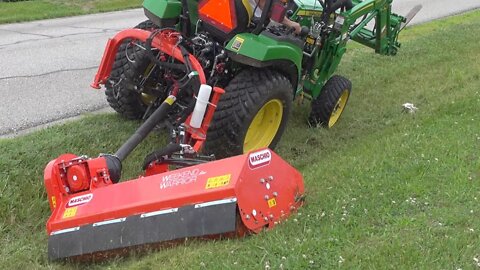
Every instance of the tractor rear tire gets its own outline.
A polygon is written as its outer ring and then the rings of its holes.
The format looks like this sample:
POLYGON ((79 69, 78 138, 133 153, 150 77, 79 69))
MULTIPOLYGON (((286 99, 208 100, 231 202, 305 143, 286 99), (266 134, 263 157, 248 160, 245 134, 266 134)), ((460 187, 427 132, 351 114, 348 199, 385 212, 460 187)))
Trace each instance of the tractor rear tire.
POLYGON ((289 80, 281 74, 270 70, 249 69, 241 72, 233 78, 225 89, 225 93, 221 98, 216 110, 211 124, 207 134, 207 139, 204 152, 208 154, 214 154, 216 158, 223 158, 241 154, 265 147, 274 148, 279 141, 285 129, 292 105, 293 95, 293 89, 289 80))
POLYGON ((341 76, 336 75, 331 77, 323 87, 319 96, 311 102, 311 112, 308 121, 311 127, 322 127, 331 128, 337 123, 347 104, 352 88, 352 83, 347 79, 341 76))
MULTIPOLYGON (((105 85, 106 89, 105 93, 109 104, 114 110, 123 116, 128 119, 141 119, 145 113, 148 105, 140 92, 136 91, 138 78, 138 74, 143 74, 150 64, 150 61, 147 56, 145 51, 138 47, 130 44, 131 40, 127 40, 120 45, 116 54, 110 77, 105 85)), ((134 27, 134 28, 145 30, 153 29, 157 28, 151 21, 147 20, 134 27)))

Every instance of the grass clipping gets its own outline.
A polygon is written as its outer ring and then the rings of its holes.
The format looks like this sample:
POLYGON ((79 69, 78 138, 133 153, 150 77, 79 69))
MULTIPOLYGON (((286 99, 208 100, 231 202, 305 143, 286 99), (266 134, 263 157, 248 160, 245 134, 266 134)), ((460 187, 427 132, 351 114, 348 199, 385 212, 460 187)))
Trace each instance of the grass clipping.
MULTIPOLYGON (((480 51, 477 46, 480 33, 480 11, 407 29, 403 34, 404 45, 396 57, 379 56, 364 48, 352 44, 338 71, 353 81, 354 89, 348 107, 339 124, 331 130, 307 129, 306 121, 309 105, 298 102, 277 152, 304 173, 308 195, 306 206, 296 215, 273 231, 243 239, 209 242, 189 241, 182 245, 158 252, 117 259, 98 265, 79 265, 48 263, 46 253, 47 237, 44 225, 50 213, 42 180, 44 167, 48 161, 67 151, 94 156, 102 152, 113 152, 134 130, 139 122, 126 122, 116 115, 92 116, 73 123, 54 127, 19 138, 0 141, 0 269, 105 268, 146 269, 153 267, 167 269, 295 269, 342 268, 405 269, 471 268, 477 266, 480 253, 480 217, 478 208, 480 195, 480 89, 480 51), (411 102, 419 108, 416 114, 401 113, 404 102, 411 102)), ((163 143, 165 135, 150 137, 126 162, 124 172, 128 178, 140 174, 140 163, 146 153, 163 143)))

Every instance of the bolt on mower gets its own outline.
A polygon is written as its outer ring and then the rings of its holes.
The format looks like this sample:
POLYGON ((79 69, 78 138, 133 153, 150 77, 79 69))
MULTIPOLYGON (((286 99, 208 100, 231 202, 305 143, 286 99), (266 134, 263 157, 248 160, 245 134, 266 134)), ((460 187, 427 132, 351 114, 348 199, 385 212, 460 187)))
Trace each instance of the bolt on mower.
POLYGON ((400 45, 397 40, 399 32, 418 10, 414 9, 407 18, 391 13, 391 0, 329 0, 323 1, 297 0, 287 3, 275 0, 264 0, 261 15, 257 17, 249 1, 225 0, 145 0, 143 5, 148 20, 131 29, 123 30, 109 40, 92 88, 105 86, 108 103, 118 112, 129 119, 144 118, 144 122, 130 138, 113 154, 103 154, 96 158, 65 154, 50 162, 45 169, 44 178, 52 214, 47 222, 49 258, 53 260, 67 258, 102 257, 123 253, 132 248, 140 248, 191 237, 241 236, 274 227, 300 207, 304 200, 304 186, 301 174, 271 150, 278 142, 285 128, 294 97, 303 94, 312 97, 312 109, 309 119, 310 125, 331 127, 337 122, 347 103, 353 85, 346 78, 333 75, 345 50, 346 43, 351 39, 373 48, 379 54, 394 55, 400 45), (146 156, 143 165, 144 175, 134 180, 119 182, 124 159, 160 124, 169 130, 171 142, 146 156), (298 33, 282 24, 286 16, 303 27, 298 33), (368 23, 375 20, 375 26, 370 30, 368 23))

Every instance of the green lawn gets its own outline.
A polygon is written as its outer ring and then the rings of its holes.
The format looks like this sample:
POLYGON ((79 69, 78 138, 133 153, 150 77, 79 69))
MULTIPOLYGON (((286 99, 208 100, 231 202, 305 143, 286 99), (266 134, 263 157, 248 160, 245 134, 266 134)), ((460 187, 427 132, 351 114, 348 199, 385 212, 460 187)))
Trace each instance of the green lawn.
MULTIPOLYGON (((50 128, 22 137, 0 141, 0 269, 58 269, 62 268, 119 269, 314 269, 322 268, 369 269, 474 269, 480 252, 480 83, 480 50, 477 43, 480 32, 480 11, 406 29, 402 36, 403 46, 396 57, 379 56, 361 46, 350 46, 338 72, 352 80, 354 88, 348 107, 340 123, 333 130, 307 129, 305 122, 309 109, 308 102, 296 104, 288 129, 276 151, 301 171, 306 179, 307 203, 299 213, 272 231, 244 238, 209 242, 192 240, 173 248, 89 265, 47 262, 47 239, 45 224, 49 211, 43 184, 43 169, 48 161, 65 152, 94 156, 103 152, 113 152, 140 123, 128 122, 113 114, 91 116, 75 122, 50 128), (403 113, 401 105, 406 102, 414 103, 419 109, 416 114, 403 113)), ((144 156, 167 135, 161 134, 150 137, 126 162, 125 175, 132 178, 142 172, 139 168, 144 156)))
POLYGON ((142 0, 78 0, 74 1, 60 0, 33 0, 31 1, 9 2, 0 2, 0 23, 8 23, 62 17, 87 14, 141 7, 142 0))

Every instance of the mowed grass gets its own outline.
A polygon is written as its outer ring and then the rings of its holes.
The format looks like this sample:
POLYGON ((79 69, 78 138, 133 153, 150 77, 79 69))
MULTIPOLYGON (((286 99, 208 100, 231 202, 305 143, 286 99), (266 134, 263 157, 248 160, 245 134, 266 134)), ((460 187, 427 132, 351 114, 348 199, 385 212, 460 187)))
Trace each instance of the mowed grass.
POLYGON ((53 18, 87 14, 141 7, 142 0, 78 0, 74 1, 60 0, 33 0, 31 1, 9 2, 0 2, 0 24, 53 18))
MULTIPOLYGON (((475 269, 480 255, 480 107, 480 50, 477 43, 480 32, 480 11, 470 13, 407 29, 401 37, 405 42, 397 57, 378 56, 366 48, 351 46, 338 72, 352 80, 354 89, 347 108, 340 123, 333 130, 308 129, 305 122, 309 109, 308 103, 297 102, 286 133, 276 151, 303 173, 307 192, 307 203, 299 212, 274 230, 245 238, 214 241, 190 240, 175 247, 95 264, 52 263, 47 261, 47 237, 44 224, 50 213, 43 184, 43 169, 48 161, 65 152, 95 156, 99 153, 114 152, 140 123, 125 121, 116 115, 91 116, 69 124, 54 127, 22 137, 0 141, 0 269, 304 269, 475 269), (406 102, 414 103, 419 109, 416 114, 403 113, 401 105, 406 102)), ((126 162, 125 177, 133 177, 141 173, 140 164, 145 154, 164 141, 165 133, 150 137, 126 162)))

